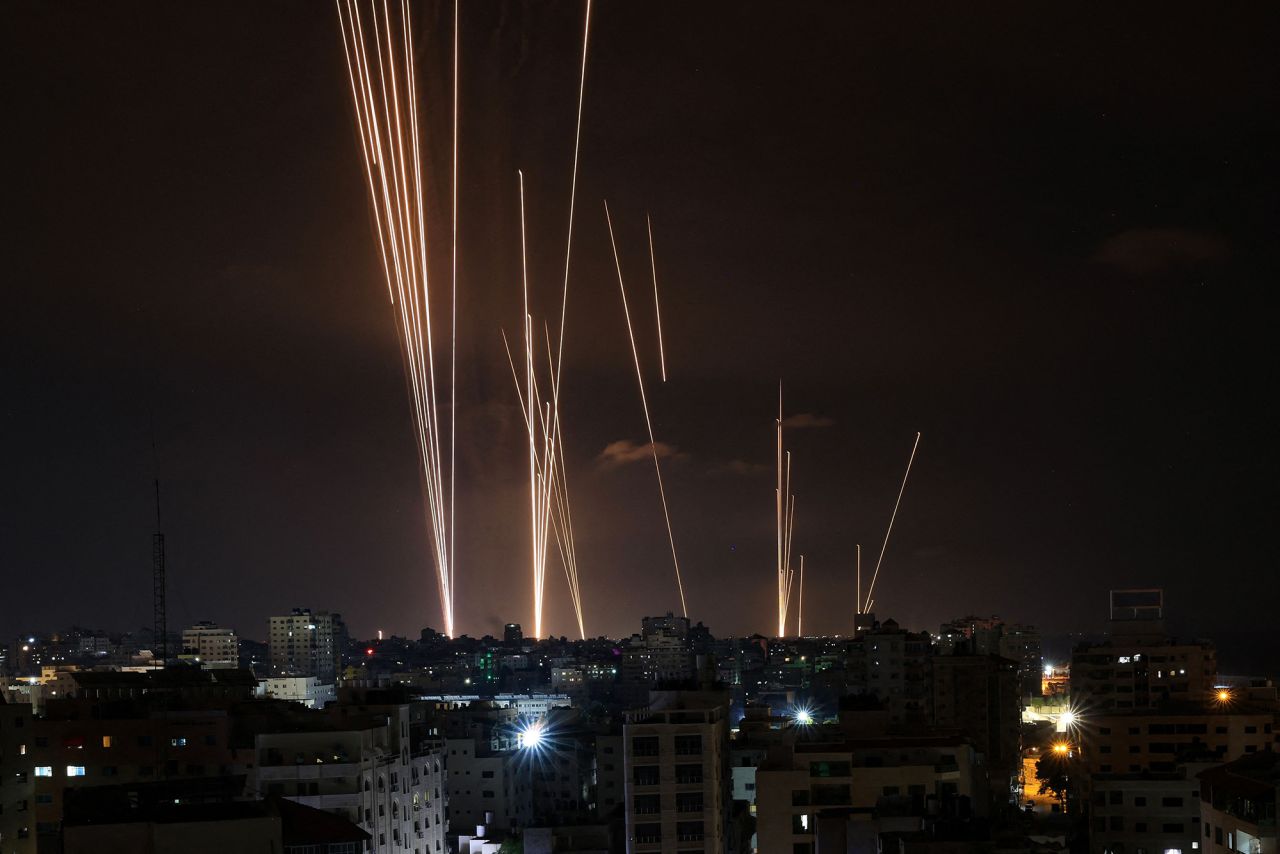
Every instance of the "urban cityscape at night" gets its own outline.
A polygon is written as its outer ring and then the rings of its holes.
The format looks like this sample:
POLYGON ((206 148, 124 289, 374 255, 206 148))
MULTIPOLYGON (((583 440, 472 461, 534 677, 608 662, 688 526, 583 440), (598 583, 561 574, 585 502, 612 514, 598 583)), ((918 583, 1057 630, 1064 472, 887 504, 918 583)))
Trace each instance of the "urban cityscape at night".
POLYGON ((1280 835, 1280 582, 1271 546, 1277 471, 1269 301, 1280 224, 1275 19, 1265 7, 1082 6, 468 0, 166 4, 21 1, 10 7, 10 275, 6 278, 4 519, 0 532, 0 854, 1277 854, 1280 835))

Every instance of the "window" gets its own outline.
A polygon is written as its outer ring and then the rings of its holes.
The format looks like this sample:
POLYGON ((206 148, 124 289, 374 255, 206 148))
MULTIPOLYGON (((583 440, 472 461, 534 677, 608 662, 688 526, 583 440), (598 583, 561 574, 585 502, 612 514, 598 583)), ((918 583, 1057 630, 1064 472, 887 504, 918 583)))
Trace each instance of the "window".
POLYGON ((1109 829, 1112 831, 1123 831, 1124 827, 1124 821, 1122 816, 1111 816, 1109 819, 1109 829))
POLYGON ((35 766, 34 773, 36 777, 52 777, 52 766, 35 766))
POLYGON ((657 736, 637 736, 632 739, 632 754, 635 756, 659 756, 659 740, 657 736))
POLYGON ((676 794, 676 811, 685 813, 694 812, 701 813, 704 808, 704 800, 702 792, 684 792, 676 794))
POLYGON ((703 782, 703 770, 701 764, 681 764, 675 766, 676 784, 694 784, 703 782))
POLYGON ((44 793, 38 793, 36 796, 36 803, 39 805, 46 805, 54 803, 52 794, 44 793))
POLYGON ((496 797, 494 790, 482 790, 481 796, 487 799, 492 799, 496 797))
POLYGON ((655 815, 659 813, 661 808, 660 795, 656 794, 640 794, 635 796, 634 801, 634 812, 638 815, 655 815))
POLYGON ((486 770, 481 773, 482 778, 490 779, 494 777, 494 770, 486 770))
POLYGON ((112 748, 112 737, 109 735, 104 735, 101 739, 101 743, 103 748, 112 748))
POLYGON ((692 734, 688 735, 677 735, 674 740, 675 752, 678 755, 692 756, 701 755, 702 751, 702 739, 700 734, 692 734))
POLYGON ((1109 793, 1109 803, 1112 805, 1123 805, 1123 792, 1119 791, 1113 791, 1109 793))
POLYGON ((187 739, 184 737, 176 737, 170 739, 170 743, 171 747, 183 747, 187 746, 187 739))
POLYGON ((139 735, 137 738, 137 745, 141 747, 147 747, 152 745, 152 737, 149 735, 139 735))
POLYGON ((650 786, 659 785, 660 781, 660 770, 658 766, 635 766, 633 769, 633 781, 636 786, 650 786))
POLYGON ((1136 822, 1134 828, 1135 832, 1140 833, 1145 833, 1147 830, 1147 824, 1144 822, 1136 822))
POLYGON ((1135 796, 1134 801, 1134 806, 1146 806, 1146 796, 1135 796))
POLYGON ((1168 834, 1180 834, 1184 833, 1184 824, 1179 822, 1180 823, 1164 823, 1162 826, 1162 832, 1168 834))
POLYGON ((1162 797, 1162 806, 1169 807, 1179 807, 1183 806, 1183 797, 1162 797))
POLYGON ((68 765, 66 768, 66 776, 71 777, 80 777, 85 776, 85 766, 68 765))
POLYGON ((639 844, 649 844, 661 842, 661 823, 647 823, 645 824, 636 824, 635 828, 635 841, 639 844))

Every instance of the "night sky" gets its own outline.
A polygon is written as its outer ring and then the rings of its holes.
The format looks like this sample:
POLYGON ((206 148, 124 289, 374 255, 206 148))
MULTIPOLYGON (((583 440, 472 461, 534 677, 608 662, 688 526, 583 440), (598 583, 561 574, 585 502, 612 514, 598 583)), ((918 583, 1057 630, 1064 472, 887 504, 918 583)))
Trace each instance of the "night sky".
MULTIPOLYGON (((796 552, 806 554, 806 632, 850 631, 855 543, 876 554, 915 432, 924 434, 877 590, 877 612, 919 629, 971 612, 995 613, 1056 632, 1101 630, 1109 587, 1163 585, 1174 628, 1201 636, 1272 625, 1277 601, 1274 319, 1265 306, 1277 276, 1279 74, 1264 4, 1091 7, 1037 4, 647 3, 595 2, 562 399, 588 633, 630 634, 644 615, 680 608, 651 464, 605 455, 610 444, 646 440, 601 202, 613 211, 642 350, 691 614, 720 634, 769 633, 774 622, 773 427, 780 378, 793 428, 796 552), (644 218, 653 216, 669 382, 659 383, 644 218)), ((149 624, 153 476, 159 471, 170 563, 169 626, 210 618, 262 638, 268 617, 296 606, 341 610, 357 635, 441 626, 402 363, 370 223, 336 15, 326 3, 37 4, 7 9, 5 252, 0 627, 3 636, 76 624, 125 630, 149 624)), ((469 2, 463 6, 457 628, 476 636, 531 617, 525 436, 499 333, 520 325, 517 167, 526 170, 535 315, 559 311, 582 4, 469 2)), ((418 6, 432 172, 447 179, 448 10, 418 6)), ((548 629, 574 631, 563 572, 548 568, 548 629)), ((436 265, 447 265, 447 182, 435 196, 436 265)))

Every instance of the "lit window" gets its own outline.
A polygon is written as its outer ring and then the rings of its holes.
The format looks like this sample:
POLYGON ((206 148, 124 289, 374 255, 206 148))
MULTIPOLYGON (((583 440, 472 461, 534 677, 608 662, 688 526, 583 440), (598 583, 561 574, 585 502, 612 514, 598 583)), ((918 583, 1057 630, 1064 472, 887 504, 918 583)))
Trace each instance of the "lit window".
POLYGON ((110 748, 112 745, 112 737, 108 735, 104 735, 102 738, 102 747, 106 748, 110 748))
POLYGON ((36 766, 34 770, 35 777, 52 777, 52 766, 36 766))
POLYGON ((26 755, 27 751, 25 743, 19 746, 19 755, 26 755))
POLYGON ((85 767, 83 766, 68 765, 66 768, 66 776, 71 777, 80 777, 85 776, 85 767))
POLYGON ((171 738, 170 742, 172 747, 183 747, 187 746, 187 739, 184 737, 171 738))

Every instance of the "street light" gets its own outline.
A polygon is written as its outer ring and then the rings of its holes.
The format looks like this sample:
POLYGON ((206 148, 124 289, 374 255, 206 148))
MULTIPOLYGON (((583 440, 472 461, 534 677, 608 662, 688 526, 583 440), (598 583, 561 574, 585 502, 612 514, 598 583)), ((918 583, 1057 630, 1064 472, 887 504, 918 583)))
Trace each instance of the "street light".
POLYGON ((812 712, 808 708, 800 707, 793 712, 793 720, 795 724, 802 726, 809 726, 813 724, 814 720, 812 712))
POLYGON ((540 721, 534 721, 521 728, 517 734, 517 745, 520 749, 537 750, 542 746, 545 738, 544 723, 540 721))

